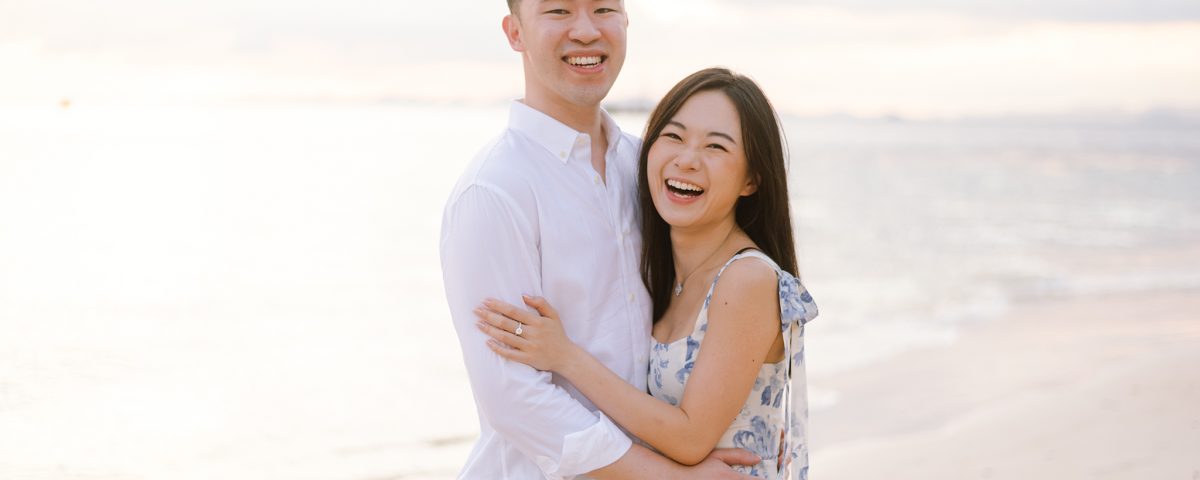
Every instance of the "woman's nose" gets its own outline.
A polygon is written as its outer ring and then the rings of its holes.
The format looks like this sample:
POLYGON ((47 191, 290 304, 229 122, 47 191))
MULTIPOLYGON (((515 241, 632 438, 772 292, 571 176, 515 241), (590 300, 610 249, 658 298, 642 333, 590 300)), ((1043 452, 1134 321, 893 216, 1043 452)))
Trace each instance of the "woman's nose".
POLYGON ((683 148, 674 156, 674 163, 676 167, 685 170, 696 170, 699 165, 699 155, 692 148, 683 148))

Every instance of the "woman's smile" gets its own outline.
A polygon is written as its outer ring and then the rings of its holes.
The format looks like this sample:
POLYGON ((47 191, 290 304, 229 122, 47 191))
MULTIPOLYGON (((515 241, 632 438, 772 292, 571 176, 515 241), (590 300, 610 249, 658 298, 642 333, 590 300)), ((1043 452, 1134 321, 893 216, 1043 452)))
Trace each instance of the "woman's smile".
POLYGON ((668 178, 664 183, 668 198, 675 203, 684 204, 688 204, 696 201, 704 195, 705 190, 697 184, 678 179, 668 178))

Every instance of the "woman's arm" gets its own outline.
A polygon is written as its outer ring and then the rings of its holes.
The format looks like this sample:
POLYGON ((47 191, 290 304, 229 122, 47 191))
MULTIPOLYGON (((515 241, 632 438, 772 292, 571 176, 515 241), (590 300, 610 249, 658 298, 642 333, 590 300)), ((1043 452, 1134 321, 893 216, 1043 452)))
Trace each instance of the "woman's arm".
POLYGON ((777 278, 773 269, 761 262, 735 262, 726 269, 710 303, 708 330, 679 406, 673 406, 636 389, 581 348, 564 339, 555 311, 542 299, 527 299, 545 318, 508 306, 495 304, 506 317, 483 315, 487 323, 481 328, 495 339, 488 344, 500 355, 545 370, 552 370, 563 376, 616 422, 669 457, 683 464, 693 465, 703 460, 714 447, 746 401, 764 359, 780 334, 777 278), (522 336, 514 336, 516 321, 522 322, 522 336))

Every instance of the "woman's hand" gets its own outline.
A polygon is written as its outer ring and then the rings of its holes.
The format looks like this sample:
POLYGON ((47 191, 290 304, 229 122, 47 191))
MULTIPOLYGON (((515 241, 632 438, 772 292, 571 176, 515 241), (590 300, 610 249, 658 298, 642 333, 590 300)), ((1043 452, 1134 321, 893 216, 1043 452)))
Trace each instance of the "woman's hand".
POLYGON ((502 357, 529 365, 539 370, 559 372, 580 351, 564 333, 557 311, 542 298, 522 295, 525 304, 536 309, 537 313, 532 312, 495 299, 484 300, 483 306, 475 309, 475 313, 481 320, 476 325, 492 339, 488 341, 488 346, 502 357))

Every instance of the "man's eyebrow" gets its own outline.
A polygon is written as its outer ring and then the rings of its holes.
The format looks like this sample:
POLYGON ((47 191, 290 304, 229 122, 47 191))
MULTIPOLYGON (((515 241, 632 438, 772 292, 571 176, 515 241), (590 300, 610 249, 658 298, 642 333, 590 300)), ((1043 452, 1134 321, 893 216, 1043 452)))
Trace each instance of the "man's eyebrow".
MULTIPOLYGON (((713 131, 715 132, 709 132, 707 136, 715 136, 724 138, 736 145, 738 143, 732 136, 722 132, 713 131)), ((677 127, 685 131, 687 130, 686 126, 679 122, 674 120, 667 121, 667 125, 672 125, 677 127)))

